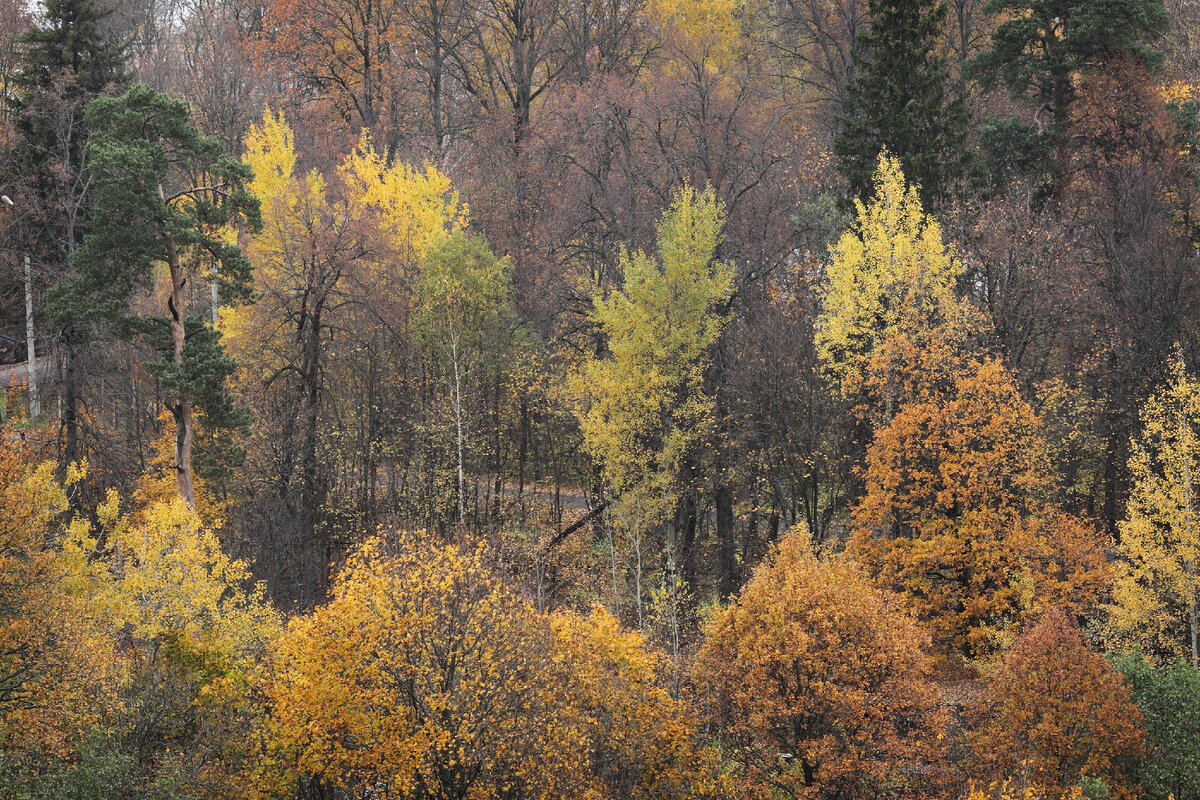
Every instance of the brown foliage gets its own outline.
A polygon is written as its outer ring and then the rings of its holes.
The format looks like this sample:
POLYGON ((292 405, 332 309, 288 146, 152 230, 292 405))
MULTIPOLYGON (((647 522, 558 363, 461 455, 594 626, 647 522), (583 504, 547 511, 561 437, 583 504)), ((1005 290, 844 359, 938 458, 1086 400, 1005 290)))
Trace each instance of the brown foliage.
POLYGON ((1086 776, 1101 777, 1115 796, 1131 796, 1137 786, 1125 772, 1130 760, 1142 752, 1144 733, 1138 726, 1142 718, 1124 681, 1102 656, 1091 651, 1067 616, 1057 609, 1049 611, 1036 626, 1022 635, 1006 655, 979 698, 968 708, 969 738, 976 760, 973 768, 977 778, 984 781, 1015 780, 1020 787, 1040 786, 1048 797, 1067 796, 1079 779, 1086 776))
POLYGON ((702 711, 737 761, 744 796, 768 798, 923 797, 935 792, 946 717, 929 678, 932 661, 922 652, 926 641, 916 622, 898 608, 894 598, 874 588, 853 563, 843 559, 819 561, 804 534, 788 535, 744 588, 734 605, 717 613, 708 626, 696 669, 702 711))

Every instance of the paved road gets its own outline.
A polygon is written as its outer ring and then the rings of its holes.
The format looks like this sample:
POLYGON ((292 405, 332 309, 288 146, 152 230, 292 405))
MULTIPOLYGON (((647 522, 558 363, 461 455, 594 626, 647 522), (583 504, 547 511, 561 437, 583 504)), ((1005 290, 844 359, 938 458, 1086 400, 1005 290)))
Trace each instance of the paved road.
MULTIPOLYGON (((587 499, 579 488, 564 486, 561 490, 559 497, 563 509, 572 509, 584 511, 589 510, 587 499)), ((538 501, 548 506, 553 504, 554 498, 554 492, 552 487, 537 486, 526 484, 525 489, 525 499, 538 501)), ((505 483, 501 491, 501 496, 506 499, 514 499, 518 498, 517 487, 513 484, 505 483)))
MULTIPOLYGON (((22 385, 28 379, 28 365, 26 361, 16 364, 8 364, 0 365, 0 389, 7 389, 15 385, 22 385)), ((44 356, 36 360, 36 368, 39 374, 44 372, 46 360, 44 356)))

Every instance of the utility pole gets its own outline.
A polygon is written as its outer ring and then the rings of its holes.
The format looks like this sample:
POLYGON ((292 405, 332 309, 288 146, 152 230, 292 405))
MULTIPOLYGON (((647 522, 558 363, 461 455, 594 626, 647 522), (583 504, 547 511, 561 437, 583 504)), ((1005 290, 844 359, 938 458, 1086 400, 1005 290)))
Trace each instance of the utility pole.
POLYGON ((33 318, 33 306, 30 256, 26 252, 24 259, 25 322, 26 326, 28 386, 29 396, 29 415, 31 420, 40 416, 40 400, 37 382, 35 340, 33 318))

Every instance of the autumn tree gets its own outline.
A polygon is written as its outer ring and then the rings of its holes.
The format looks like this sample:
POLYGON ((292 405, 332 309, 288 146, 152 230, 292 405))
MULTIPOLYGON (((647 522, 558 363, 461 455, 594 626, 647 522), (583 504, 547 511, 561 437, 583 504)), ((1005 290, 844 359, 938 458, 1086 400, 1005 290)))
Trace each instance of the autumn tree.
POLYGON ((163 356, 149 366, 177 423, 176 468, 179 496, 194 503, 192 453, 198 414, 212 428, 243 428, 247 417, 231 401, 224 383, 235 367, 206 315, 188 308, 194 285, 206 279, 216 283, 227 303, 250 299, 250 265, 239 249, 228 242, 220 229, 246 221, 252 228, 260 223, 258 202, 247 190, 251 170, 225 153, 217 139, 201 137, 192 124, 187 106, 140 84, 120 98, 100 98, 89 107, 87 121, 96 130, 88 148, 95 181, 96 223, 73 259, 80 275, 58 287, 52 299, 58 309, 73 309, 113 323, 148 340, 163 356), (168 284, 157 304, 162 316, 141 316, 131 304, 137 292, 154 290, 154 264, 160 261, 168 265, 168 284))
POLYGON ((327 371, 332 329, 351 294, 344 285, 347 275, 368 252, 371 215, 351 212, 349 196, 330 187, 322 174, 296 175, 293 133, 281 114, 267 113, 246 135, 244 159, 255 175, 248 187, 261 204, 263 229, 246 240, 245 252, 254 267, 255 305, 225 308, 222 323, 230 351, 242 367, 234 381, 235 389, 255 414, 248 451, 249 473, 264 476, 272 487, 272 498, 283 510, 291 551, 299 556, 280 567, 274 553, 264 552, 259 565, 289 576, 303 602, 314 602, 323 594, 330 553, 318 536, 321 508, 325 501, 329 477, 321 459, 322 413, 328 404, 327 371))
POLYGON ((258 742, 254 698, 258 671, 278 631, 278 618, 263 598, 263 586, 249 587, 248 566, 224 553, 215 533, 202 525, 194 509, 178 496, 123 514, 119 497, 114 490, 96 510, 97 526, 76 522, 62 544, 70 584, 85 597, 91 614, 102 621, 117 647, 121 689, 112 698, 97 738, 87 744, 93 758, 80 765, 98 773, 75 775, 78 780, 106 781, 128 787, 128 792, 233 795, 239 769, 249 770, 258 742))
POLYGON ((811 96, 823 113, 818 118, 827 117, 831 122, 851 107, 850 88, 854 82, 859 66, 854 57, 859 35, 868 27, 870 16, 867 0, 839 0, 835 3, 807 0, 801 3, 790 3, 774 8, 770 22, 775 25, 776 34, 770 38, 770 45, 796 65, 787 77, 804 87, 803 96, 811 96))
POLYGON ((887 426, 878 431, 866 454, 866 494, 855 509, 851 549, 886 587, 909 594, 918 615, 930 624, 939 643, 970 657, 987 654, 1010 643, 1018 624, 1049 606, 1066 603, 1076 612, 1090 609, 1102 587, 1105 563, 1099 534, 1084 523, 1057 510, 1051 502, 1052 482, 1041 425, 1003 364, 990 359, 965 372, 946 395, 936 393, 902 406, 887 426))
MULTIPOLYGON (((88 599, 70 580, 70 565, 54 545, 65 534, 60 519, 68 504, 63 485, 55 479, 55 465, 51 462, 38 463, 17 443, 7 438, 0 446, 0 760, 9 755, 24 756, 26 768, 37 769, 46 755, 68 757, 81 731, 98 722, 115 683, 113 646, 93 617, 86 612, 88 599)), ((79 469, 70 469, 65 477, 72 483, 82 478, 79 469)))
POLYGON ((1200 637, 1200 614, 1197 609, 1200 580, 1196 572, 1200 549, 1200 522, 1196 518, 1195 497, 1200 484, 1200 385, 1187 368, 1179 351, 1171 360, 1169 381, 1142 407, 1142 433, 1134 443, 1129 466, 1134 482, 1125 520, 1120 524, 1122 561, 1107 625, 1109 640, 1114 644, 1140 647, 1147 653, 1165 657, 1188 657, 1196 667, 1200 637))
POLYGON ((515 317, 511 305, 511 287, 508 260, 494 257, 483 238, 457 231, 447 239, 430 248, 422 264, 416 289, 418 308, 415 324, 432 364, 446 363, 455 430, 454 441, 456 457, 458 525, 465 525, 465 468, 464 451, 469 424, 465 417, 464 396, 468 382, 479 380, 474 373, 485 369, 485 355, 494 354, 495 369, 500 369, 500 362, 515 355, 505 345, 514 342, 515 317))
POLYGON ((698 719, 684 703, 668 691, 668 660, 651 646, 640 632, 622 629, 618 620, 600 606, 585 616, 564 610, 551 615, 550 624, 555 636, 557 657, 570 669, 572 678, 567 688, 565 702, 559 712, 580 727, 579 756, 586 759, 592 787, 603 796, 643 799, 660 798, 694 798, 724 796, 728 789, 715 752, 698 739, 698 719))
MULTIPOLYGON (((623 286, 608 297, 596 296, 593 318, 605 335, 611 358, 589 360, 578 378, 585 401, 579 415, 586 450, 601 463, 606 477, 637 530, 666 523, 667 584, 673 603, 683 565, 684 578, 690 575, 694 531, 685 518, 685 503, 695 495, 694 473, 704 445, 712 435, 713 396, 705 381, 705 370, 724 323, 718 305, 729 296, 733 267, 716 260, 724 213, 711 190, 704 192, 683 188, 663 217, 658 229, 658 260, 639 251, 622 255, 623 286)), ((672 623, 674 643, 678 644, 678 627, 672 623)))
POLYGON ((1082 778, 1100 779, 1114 796, 1136 796, 1137 784, 1128 771, 1142 751, 1145 734, 1138 726, 1143 718, 1131 698, 1129 686, 1105 659, 1088 648, 1077 628, 1061 611, 1052 609, 1013 645, 989 679, 981 695, 968 709, 969 740, 976 759, 977 777, 985 782, 1011 778, 1022 788, 1032 786, 1049 792, 1053 796, 1066 796, 1082 778))
MULTIPOLYGON (((244 240, 245 254, 254 266, 255 304, 222 308, 221 322, 229 350, 242 366, 234 380, 236 396, 254 412, 242 486, 265 482, 272 490, 258 493, 238 523, 254 527, 260 569, 279 578, 270 582, 281 599, 315 603, 325 594, 328 564, 336 558, 334 525, 361 509, 380 475, 403 471, 405 484, 423 494, 428 481, 421 455, 431 448, 420 417, 438 415, 433 398, 417 397, 433 378, 423 378, 415 325, 420 266, 430 248, 466 224, 467 210, 446 176, 434 168, 418 169, 399 161, 388 163, 368 137, 333 170, 300 172, 293 130, 281 113, 266 112, 245 138, 245 161, 255 172, 249 187, 261 204, 264 228, 244 240), (338 480, 351 473, 357 480, 338 480)), ((400 498, 407 510, 424 510, 420 499, 400 498)))
POLYGON ((371 538, 353 555, 339 576, 330 603, 293 621, 280 646, 278 675, 270 691, 276 715, 277 743, 292 759, 297 774, 331 788, 453 798, 559 797, 571 795, 578 742, 553 712, 564 678, 556 665, 547 621, 502 586, 487 566, 483 553, 447 545, 419 535, 371 538))
POLYGON ((265 54, 285 67, 296 79, 298 93, 317 93, 354 132, 364 128, 380 138, 389 154, 396 149, 399 131, 396 121, 402 107, 397 54, 402 46, 403 3, 396 0, 322 0, 318 3, 300 2, 296 0, 274 0, 265 5, 261 43, 265 54))
POLYGON ((734 759, 745 797, 929 797, 936 791, 936 765, 942 756, 942 732, 947 720, 931 680, 932 662, 923 649, 926 642, 916 622, 898 607, 895 598, 873 587, 865 574, 845 558, 817 559, 804 532, 796 531, 783 538, 728 608, 718 611, 707 626, 694 677, 703 714, 734 759))
POLYGON ((856 200, 857 220, 832 249, 825 284, 821 292, 822 309, 816 334, 817 349, 826 369, 843 394, 877 422, 884 422, 915 388, 911 383, 943 384, 952 379, 963 358, 971 352, 981 324, 971 309, 957 299, 954 289, 963 269, 953 250, 944 243, 939 222, 924 213, 916 187, 909 185, 897 159, 881 154, 874 177, 874 194, 868 204, 856 200), (907 352, 894 343, 884 347, 899 334, 910 338, 910 355, 937 356, 937 361, 907 365, 897 358, 907 352), (926 338, 939 342, 937 348, 919 340, 926 338))
POLYGON ((1194 211, 1200 187, 1184 131, 1166 106, 1156 77, 1133 58, 1113 56, 1084 80, 1072 109, 1072 206, 1077 257, 1063 284, 1071 286, 1070 314, 1080 321, 1074 325, 1067 346, 1086 347, 1092 362, 1080 364, 1081 381, 1099 401, 1102 414, 1095 427, 1105 442, 1102 484, 1097 488, 1105 522, 1115 534, 1130 490, 1130 441, 1138 434, 1137 410, 1164 378, 1174 343, 1194 341, 1197 328, 1196 305, 1200 290, 1196 277, 1196 243, 1200 238, 1194 211))

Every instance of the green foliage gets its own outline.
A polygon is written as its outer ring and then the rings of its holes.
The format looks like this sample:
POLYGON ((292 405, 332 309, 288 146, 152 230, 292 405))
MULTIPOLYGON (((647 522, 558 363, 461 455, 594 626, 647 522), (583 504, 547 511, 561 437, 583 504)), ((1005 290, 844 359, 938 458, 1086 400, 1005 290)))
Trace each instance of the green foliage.
POLYGON ((195 247, 197 263, 212 264, 211 277, 217 281, 225 301, 250 299, 251 265, 238 248, 219 234, 222 227, 245 219, 253 226, 259 224, 258 202, 245 188, 253 176, 249 167, 224 153, 220 140, 198 134, 186 104, 139 83, 120 98, 98 98, 89 108, 86 122, 96 130, 87 148, 95 181, 95 225, 74 260, 80 277, 51 293, 45 305, 50 316, 64 322, 76 316, 120 322, 137 331, 149 331, 156 324, 134 315, 128 305, 137 290, 150 290, 156 263, 168 260, 169 239, 180 252, 195 247), (197 187, 188 183, 195 175, 203 178, 197 187))
POLYGON ((451 347, 473 352, 485 349, 505 334, 504 327, 513 325, 509 260, 495 257, 483 236, 473 236, 456 229, 446 238, 431 246, 421 267, 417 289, 418 309, 415 321, 419 335, 432 355, 439 357, 451 347))
POLYGON ((833 145, 839 171, 849 184, 853 196, 866 203, 874 188, 873 176, 882 151, 898 159, 912 182, 919 186, 923 205, 933 210, 948 202, 953 184, 964 173, 969 113, 963 96, 948 98, 946 91, 948 76, 944 58, 937 53, 947 14, 947 5, 939 0, 870 0, 870 29, 859 34, 854 56, 860 72, 849 88, 851 107, 839 120, 839 131, 833 145))
POLYGON ((969 67, 986 91, 1002 82, 1014 99, 1025 98, 1035 106, 1033 125, 1015 119, 1003 124, 993 119, 980 133, 986 161, 991 165, 1010 164, 1031 170, 1025 177, 1039 177, 1042 173, 1032 171, 1054 160, 1055 183, 1065 180, 1064 152, 1053 153, 1067 134, 1070 107, 1077 95, 1076 76, 1117 55, 1129 56, 1153 68, 1162 58, 1150 45, 1168 24, 1162 0, 989 0, 985 10, 1003 19, 993 33, 990 47, 975 57, 969 67))
POLYGON ((23 41, 24 51, 23 64, 17 78, 18 95, 15 100, 20 108, 23 104, 20 93, 33 90, 50 91, 65 70, 72 75, 72 91, 76 96, 91 97, 101 94, 113 84, 127 80, 124 46, 103 31, 103 25, 112 10, 98 8, 95 0, 44 0, 43 23, 27 34, 23 41))
POLYGON ((248 166, 226 154, 218 138, 199 136, 186 104, 139 83, 120 98, 99 98, 90 105, 86 119, 95 132, 88 146, 96 206, 94 224, 73 260, 78 275, 47 292, 46 313, 63 327, 106 321, 126 336, 140 337, 163 355, 149 366, 169 406, 194 402, 209 428, 245 428, 248 415, 233 406, 224 387, 237 365, 225 355, 220 337, 200 315, 189 315, 171 299, 165 303, 168 316, 147 315, 133 306, 139 294, 153 289, 158 263, 169 263, 174 281, 214 280, 227 303, 251 299, 251 264, 236 245, 230 244, 227 229, 244 221, 254 228, 260 224, 259 204, 246 187, 254 175, 248 166), (183 352, 176 353, 171 318, 183 316, 183 352))
POLYGON ((1195 800, 1200 797, 1200 713, 1200 673, 1183 660, 1178 660, 1156 667, 1140 654, 1128 653, 1114 658, 1115 665, 1129 684, 1134 701, 1142 712, 1150 750, 1141 760, 1138 772, 1144 796, 1150 800, 1195 800))
MULTIPOLYGON (((128 82, 124 46, 103 30, 111 10, 100 10, 94 0, 46 0, 42 24, 33 28, 22 40, 20 68, 14 76, 14 93, 5 93, 3 101, 14 113, 24 146, 17 151, 18 167, 44 202, 56 191, 53 187, 65 176, 48 167, 56 161, 70 173, 80 169, 90 128, 80 123, 87 103, 103 93, 128 82)), ((48 214, 46 222, 56 228, 64 221, 48 214)))

